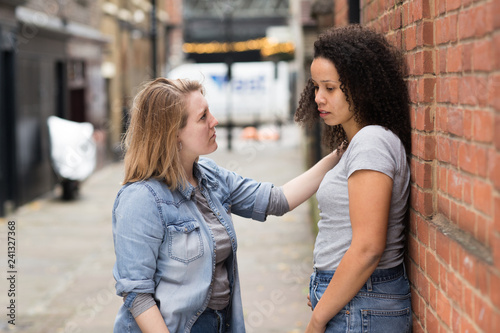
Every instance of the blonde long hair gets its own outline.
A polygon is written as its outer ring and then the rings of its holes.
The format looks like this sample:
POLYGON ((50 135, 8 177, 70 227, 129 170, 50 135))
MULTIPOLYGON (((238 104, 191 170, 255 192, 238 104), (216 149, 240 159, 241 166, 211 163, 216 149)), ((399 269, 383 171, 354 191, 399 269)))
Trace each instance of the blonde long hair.
POLYGON ((123 141, 126 152, 124 160, 125 174, 124 183, 135 182, 152 178, 164 181, 172 190, 185 183, 187 178, 180 162, 177 139, 178 131, 186 125, 187 115, 186 106, 187 97, 191 92, 198 91, 204 92, 202 85, 196 81, 179 79, 175 80, 159 78, 147 83, 134 99, 130 114, 130 122, 123 141))

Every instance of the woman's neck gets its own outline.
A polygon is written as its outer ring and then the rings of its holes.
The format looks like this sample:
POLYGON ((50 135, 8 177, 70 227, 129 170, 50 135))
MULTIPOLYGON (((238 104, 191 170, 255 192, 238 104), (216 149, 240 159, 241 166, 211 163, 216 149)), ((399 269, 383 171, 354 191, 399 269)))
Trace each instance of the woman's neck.
POLYGON ((191 184, 196 187, 198 184, 196 177, 194 175, 194 163, 196 162, 196 158, 195 160, 189 159, 188 161, 182 160, 181 161, 185 174, 187 179, 186 180, 191 184))

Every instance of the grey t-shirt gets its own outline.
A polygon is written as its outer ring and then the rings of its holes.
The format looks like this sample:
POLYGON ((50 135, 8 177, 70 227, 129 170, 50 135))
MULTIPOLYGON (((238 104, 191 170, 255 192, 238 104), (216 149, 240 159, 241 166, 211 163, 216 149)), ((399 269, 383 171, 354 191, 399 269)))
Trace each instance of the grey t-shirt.
MULTIPOLYGON (((319 270, 335 270, 349 247, 352 239, 352 230, 349 211, 348 179, 356 170, 372 170, 381 172, 392 178, 393 186, 388 225, 386 247, 379 264, 377 268, 381 269, 394 267, 403 262, 404 242, 404 221, 409 193, 410 171, 404 148, 399 138, 392 132, 380 126, 372 125, 363 128, 354 136, 338 164, 326 174, 318 189, 317 196, 320 212, 319 230, 314 249, 314 266, 319 270)), ((370 216, 366 216, 364 223, 370 223, 370 216)))

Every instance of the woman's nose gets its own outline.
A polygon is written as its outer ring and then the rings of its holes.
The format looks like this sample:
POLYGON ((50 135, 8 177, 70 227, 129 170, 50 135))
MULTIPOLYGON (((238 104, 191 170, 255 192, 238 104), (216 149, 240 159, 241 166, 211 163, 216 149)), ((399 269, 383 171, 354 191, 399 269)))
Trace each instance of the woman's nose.
POLYGON ((218 125, 219 123, 217 119, 212 115, 211 123, 211 127, 214 127, 218 125))
POLYGON ((318 103, 318 106, 321 102, 325 101, 324 100, 321 93, 318 90, 315 94, 315 101, 317 105, 318 103))

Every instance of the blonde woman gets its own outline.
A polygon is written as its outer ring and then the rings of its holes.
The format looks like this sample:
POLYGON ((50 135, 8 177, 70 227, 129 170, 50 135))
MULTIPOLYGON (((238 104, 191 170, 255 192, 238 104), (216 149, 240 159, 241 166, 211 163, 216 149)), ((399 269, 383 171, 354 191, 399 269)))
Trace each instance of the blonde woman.
POLYGON ((237 240, 231 217, 232 213, 263 222, 268 214, 281 215, 301 204, 316 191, 324 174, 336 164, 340 157, 335 153, 328 155, 308 171, 280 187, 246 178, 220 167, 210 159, 201 157, 217 150, 216 129, 217 121, 210 112, 202 87, 198 82, 186 80, 171 80, 160 78, 146 84, 136 97, 131 112, 131 121, 126 135, 125 184, 118 194, 113 209, 113 230, 116 258, 114 272, 117 294, 125 299, 116 319, 114 332, 204 332, 245 332, 236 258, 237 240))

